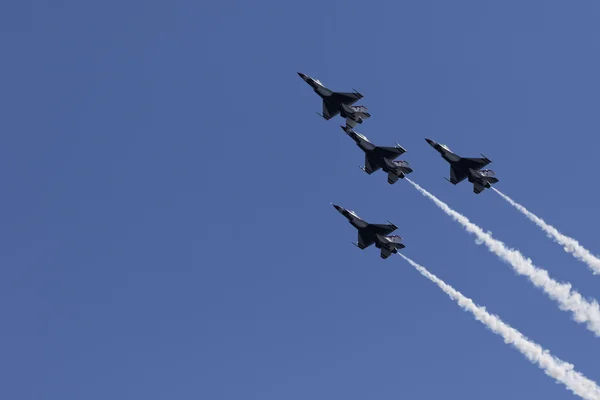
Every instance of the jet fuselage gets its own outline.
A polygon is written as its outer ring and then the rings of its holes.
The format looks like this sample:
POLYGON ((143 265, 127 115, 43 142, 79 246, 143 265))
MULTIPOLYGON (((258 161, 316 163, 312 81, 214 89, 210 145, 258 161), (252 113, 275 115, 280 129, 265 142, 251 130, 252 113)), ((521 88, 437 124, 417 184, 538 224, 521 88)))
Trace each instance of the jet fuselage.
POLYGON ((313 88, 314 92, 318 94, 321 98, 324 98, 332 96, 333 92, 333 91, 325 87, 324 86, 320 81, 301 73, 298 73, 299 76, 313 88))
POLYGON ((339 127, 341 127, 355 142, 358 147, 365 152, 371 152, 377 147, 372 143, 363 135, 353 130, 352 128, 343 125, 339 127))
POLYGON ((434 149, 440 153, 441 157, 454 166, 460 168, 459 164, 461 157, 457 155, 450 150, 445 146, 435 142, 429 139, 425 139, 434 149))
POLYGON ((353 211, 347 210, 344 208, 337 205, 333 205, 336 210, 342 214, 342 215, 348 219, 349 223, 355 227, 355 228, 360 229, 365 228, 368 224, 367 222, 363 220, 357 215, 353 211))
POLYGON ((376 146, 369 141, 365 138, 360 136, 355 133, 353 134, 356 135, 352 138, 355 140, 356 144, 359 148, 365 152, 370 152, 374 150, 376 146))

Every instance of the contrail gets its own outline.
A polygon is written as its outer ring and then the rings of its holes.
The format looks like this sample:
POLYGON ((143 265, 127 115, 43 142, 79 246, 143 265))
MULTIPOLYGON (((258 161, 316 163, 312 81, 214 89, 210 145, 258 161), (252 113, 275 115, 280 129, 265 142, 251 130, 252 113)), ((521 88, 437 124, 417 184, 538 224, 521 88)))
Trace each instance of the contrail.
POLYGON ((493 332, 503 337, 504 341, 514 347, 531 362, 538 365, 547 375, 566 386, 568 390, 585 399, 600 399, 600 389, 596 383, 575 370, 574 366, 555 357, 536 343, 530 340, 518 331, 505 323, 498 317, 487 312, 485 308, 477 305, 472 301, 421 266, 402 254, 398 253, 424 276, 436 284, 464 310, 472 313, 474 317, 493 332))
POLYGON ((579 323, 585 323, 588 329, 593 332, 596 336, 600 336, 600 307, 596 301, 587 302, 577 291, 571 289, 571 283, 560 283, 550 278, 546 270, 536 267, 530 259, 524 257, 518 250, 507 248, 504 243, 492 237, 491 233, 485 232, 463 215, 453 210, 449 206, 408 178, 404 178, 422 194, 430 199, 448 215, 458 222, 470 233, 475 234, 477 244, 485 244, 489 251, 495 254, 501 259, 511 265, 514 271, 521 275, 525 275, 537 287, 542 289, 549 297, 559 303, 560 310, 572 312, 574 320, 579 323))
POLYGON ((562 234, 555 228, 529 211, 523 206, 515 202, 509 197, 493 187, 491 188, 505 200, 526 216, 530 220, 543 230, 549 237, 562 246, 567 253, 571 253, 574 257, 587 264, 593 272, 595 274, 600 274, 600 259, 592 254, 586 249, 576 240, 562 234))

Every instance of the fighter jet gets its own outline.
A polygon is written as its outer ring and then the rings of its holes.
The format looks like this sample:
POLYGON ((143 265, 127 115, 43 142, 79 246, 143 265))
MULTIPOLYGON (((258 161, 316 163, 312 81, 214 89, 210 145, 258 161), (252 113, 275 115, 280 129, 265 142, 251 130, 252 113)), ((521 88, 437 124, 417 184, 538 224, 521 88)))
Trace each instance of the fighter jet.
POLYGON ((357 146, 365 153, 365 165, 360 168, 369 175, 380 169, 388 173, 388 183, 393 185, 399 178, 403 178, 413 171, 407 161, 393 161, 399 156, 406 152, 404 148, 398 144, 393 147, 381 147, 373 144, 363 135, 355 131, 350 127, 345 126, 340 127, 355 141, 357 146))
POLYGON ((328 121, 333 117, 339 114, 346 120, 347 126, 352 127, 362 123, 363 121, 371 116, 368 112, 367 108, 363 106, 353 106, 354 103, 364 96, 355 90, 351 93, 339 92, 334 92, 326 87, 317 79, 312 78, 302 73, 298 72, 299 76, 312 87, 315 92, 323 99, 323 105, 322 114, 316 113, 328 121))
POLYGON ((450 163, 450 177, 449 182, 455 185, 466 178, 474 184, 474 193, 479 194, 486 188, 491 188, 491 185, 500 181, 495 177, 495 173, 488 169, 482 170, 480 169, 492 162, 482 154, 483 158, 463 158, 452 152, 446 145, 437 143, 429 139, 425 139, 429 144, 440 153, 443 158, 450 163))
POLYGON ((382 259, 388 258, 391 254, 395 254, 398 250, 402 249, 406 246, 401 243, 402 237, 395 235, 387 236, 397 229, 397 226, 390 222, 387 224, 370 224, 359 217, 354 211, 348 210, 338 205, 332 204, 334 208, 347 218, 350 224, 354 226, 358 231, 358 243, 352 243, 361 249, 365 249, 374 243, 377 248, 381 249, 380 255, 382 259))

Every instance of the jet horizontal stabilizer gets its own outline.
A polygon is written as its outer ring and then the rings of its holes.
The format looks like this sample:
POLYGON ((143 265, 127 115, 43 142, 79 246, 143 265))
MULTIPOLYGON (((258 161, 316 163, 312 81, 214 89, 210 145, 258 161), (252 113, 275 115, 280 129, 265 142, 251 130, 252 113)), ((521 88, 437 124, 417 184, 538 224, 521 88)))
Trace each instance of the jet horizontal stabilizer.
POLYGON ((479 171, 480 174, 485 177, 493 177, 495 176, 495 172, 491 170, 487 169, 485 170, 483 170, 479 171))
POLYGON ((404 174, 402 173, 401 173, 398 175, 391 171, 388 174, 388 178, 387 180, 389 184, 394 184, 400 178, 404 178, 404 174))
POLYGON ((410 166, 408 162, 403 160, 395 160, 391 162, 399 167, 402 167, 409 168, 410 166))
POLYGON ((401 242, 403 238, 397 235, 390 235, 392 236, 388 236, 388 240, 389 238, 390 242, 397 243, 397 244, 401 242))

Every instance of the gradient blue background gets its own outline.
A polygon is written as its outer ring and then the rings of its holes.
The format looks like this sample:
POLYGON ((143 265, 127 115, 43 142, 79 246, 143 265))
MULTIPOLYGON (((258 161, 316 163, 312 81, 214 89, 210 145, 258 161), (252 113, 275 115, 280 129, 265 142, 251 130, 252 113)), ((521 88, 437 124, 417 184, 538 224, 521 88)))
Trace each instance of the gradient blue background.
POLYGON ((404 253, 590 377, 600 381, 598 339, 486 250, 405 181, 389 186, 382 172, 369 176, 358 169, 364 155, 340 129, 341 118, 326 122, 315 115, 322 102, 295 72, 309 73, 336 91, 360 90, 373 117, 357 129, 379 145, 402 144, 408 151, 403 157, 415 168, 413 179, 499 238, 520 249, 557 279, 569 281, 586 296, 599 296, 600 281, 490 190, 476 197, 468 184, 452 186, 443 179, 450 168, 423 139, 438 140, 464 156, 488 155, 500 180, 497 187, 598 254, 600 250, 597 176, 600 123, 600 5, 594 1, 301 1, 118 1, 91 2, 69 1, 7 1, 0 6, 1 90, 0 170, 2 192, 0 218, 0 396, 4 399, 262 399, 569 399, 575 397, 465 312, 398 257, 382 261, 374 248, 361 252, 351 245, 357 233, 328 203, 337 202, 373 222, 394 221, 407 246, 404 253))

